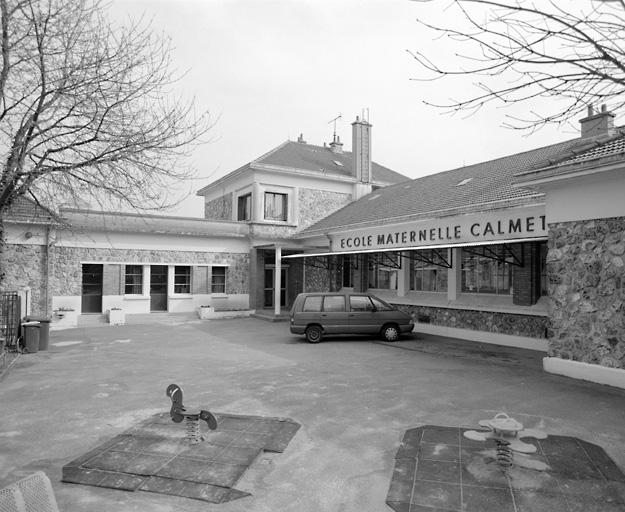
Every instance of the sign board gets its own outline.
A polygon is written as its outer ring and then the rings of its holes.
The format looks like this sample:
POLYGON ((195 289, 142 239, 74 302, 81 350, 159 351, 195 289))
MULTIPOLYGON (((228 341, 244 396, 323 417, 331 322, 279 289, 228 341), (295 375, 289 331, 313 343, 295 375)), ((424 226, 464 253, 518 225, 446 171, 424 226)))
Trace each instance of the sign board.
POLYGON ((360 229, 342 234, 330 235, 332 252, 359 251, 368 250, 441 245, 449 246, 455 244, 489 242, 500 240, 502 243, 509 239, 533 238, 547 236, 547 227, 544 206, 534 206, 512 209, 498 210, 455 216, 415 221, 387 226, 360 229))

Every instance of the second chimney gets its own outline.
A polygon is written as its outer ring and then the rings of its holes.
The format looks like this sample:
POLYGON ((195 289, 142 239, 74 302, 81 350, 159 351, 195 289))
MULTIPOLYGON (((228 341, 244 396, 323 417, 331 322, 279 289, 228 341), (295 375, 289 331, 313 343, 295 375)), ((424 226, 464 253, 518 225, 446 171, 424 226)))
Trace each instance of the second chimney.
POLYGON ((355 122, 352 123, 352 143, 353 171, 354 175, 360 182, 367 183, 372 183, 371 148, 371 131, 372 125, 362 119, 361 121, 357 115, 355 122))
POLYGON ((581 138, 586 138, 604 135, 614 135, 614 119, 615 115, 611 112, 607 111, 606 105, 603 104, 600 112, 595 113, 592 105, 589 105, 588 110, 588 116, 579 120, 581 127, 581 138))

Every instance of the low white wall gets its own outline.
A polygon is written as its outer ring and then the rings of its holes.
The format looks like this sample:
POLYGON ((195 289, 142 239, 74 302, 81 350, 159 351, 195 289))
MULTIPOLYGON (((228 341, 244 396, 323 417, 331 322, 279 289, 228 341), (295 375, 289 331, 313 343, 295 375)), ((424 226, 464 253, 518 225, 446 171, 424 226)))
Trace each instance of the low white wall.
POLYGON ((479 331, 420 323, 415 324, 414 332, 421 333, 431 334, 468 340, 472 341, 527 349, 546 352, 548 348, 548 344, 546 339, 534 338, 510 335, 505 334, 479 331))
MULTIPOLYGON (((196 311, 199 306, 212 306, 217 310, 227 311, 236 310, 249 310, 249 294, 193 294, 193 295, 168 296, 168 311, 173 313, 188 312, 196 311)), ((120 308, 127 314, 141 314, 150 313, 150 295, 103 295, 102 300, 102 313, 106 313, 109 309, 120 308)), ((56 311, 60 308, 72 309, 81 315, 81 296, 54 296, 52 300, 52 309, 56 311)))
POLYGON ((625 370, 581 362, 552 357, 545 357, 543 360, 543 367, 545 371, 551 373, 611 386, 623 389, 625 389, 625 370))

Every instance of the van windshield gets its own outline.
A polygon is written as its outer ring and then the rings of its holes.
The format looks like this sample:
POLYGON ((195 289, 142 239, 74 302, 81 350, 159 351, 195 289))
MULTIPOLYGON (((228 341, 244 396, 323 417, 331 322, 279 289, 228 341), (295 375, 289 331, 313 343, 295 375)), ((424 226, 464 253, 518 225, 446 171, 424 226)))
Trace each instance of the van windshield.
POLYGON ((374 296, 371 296, 371 299, 374 305, 377 310, 382 311, 394 310, 395 308, 378 298, 374 296))

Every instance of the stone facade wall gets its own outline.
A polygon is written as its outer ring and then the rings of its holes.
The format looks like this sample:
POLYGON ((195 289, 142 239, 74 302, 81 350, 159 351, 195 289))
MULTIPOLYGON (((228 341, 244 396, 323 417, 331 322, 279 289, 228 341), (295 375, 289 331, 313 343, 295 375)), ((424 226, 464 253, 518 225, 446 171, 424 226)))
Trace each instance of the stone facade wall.
POLYGON ((22 245, 6 244, 2 250, 1 254, 0 267, 6 271, 0 290, 5 291, 17 291, 27 286, 31 288, 30 299, 31 314, 36 315, 46 315, 45 286, 45 270, 46 260, 44 247, 36 245, 22 245))
POLYGON ((549 225, 549 250, 547 258, 547 272, 552 323, 549 339, 549 354, 554 357, 618 368, 625 368, 625 241, 625 217, 606 219, 558 223, 549 225))
POLYGON ((299 211, 298 218, 298 231, 309 226, 332 213, 351 202, 351 194, 301 188, 298 193, 298 207, 299 211))
POLYGON ((250 235, 252 238, 277 239, 286 238, 294 234, 297 230, 296 226, 254 223, 250 225, 250 235))
POLYGON ((249 293, 249 253, 217 253, 147 250, 135 250, 87 248, 57 247, 53 271, 50 279, 51 295, 81 295, 82 273, 81 261, 100 262, 104 263, 116 261, 136 262, 138 264, 145 262, 167 264, 174 262, 181 265, 187 264, 228 265, 226 280, 226 293, 232 294, 249 293))
POLYGON ((436 325, 448 327, 466 329, 534 338, 545 338, 548 326, 548 317, 483 311, 452 309, 400 304, 395 304, 398 308, 411 315, 415 321, 426 322, 436 325))
POLYGON ((305 265, 305 277, 304 292, 322 292, 330 290, 330 277, 327 269, 311 266, 313 265, 305 265))
POLYGON ((232 220, 233 210, 233 195, 229 193, 204 204, 204 218, 212 220, 232 220))

